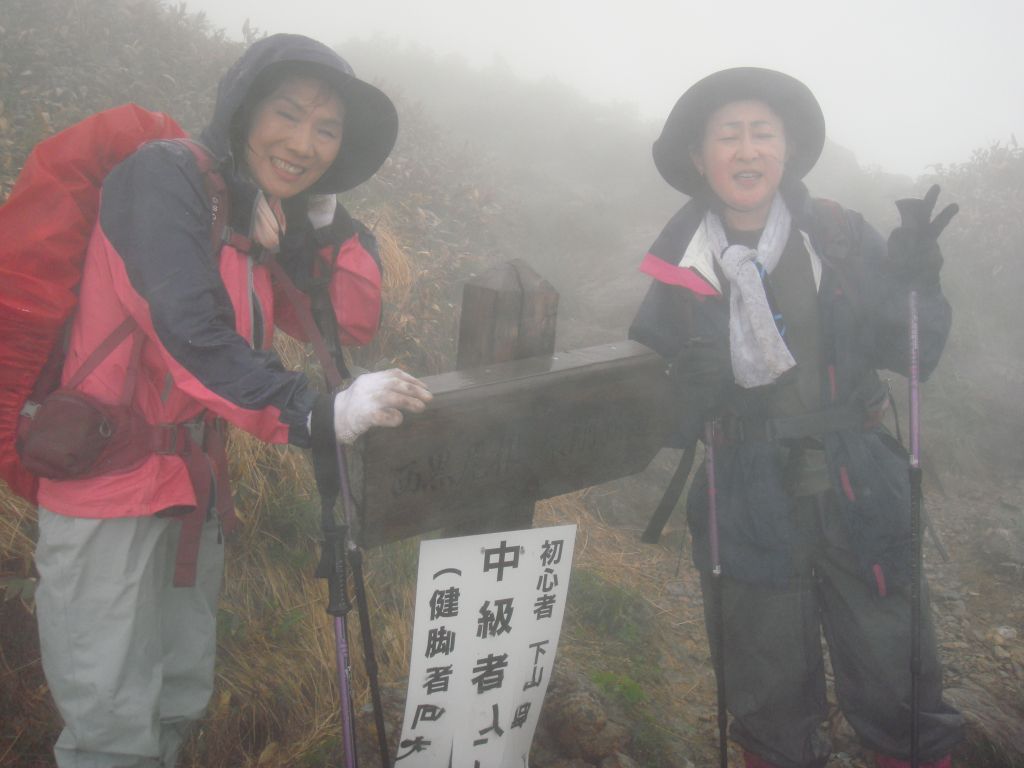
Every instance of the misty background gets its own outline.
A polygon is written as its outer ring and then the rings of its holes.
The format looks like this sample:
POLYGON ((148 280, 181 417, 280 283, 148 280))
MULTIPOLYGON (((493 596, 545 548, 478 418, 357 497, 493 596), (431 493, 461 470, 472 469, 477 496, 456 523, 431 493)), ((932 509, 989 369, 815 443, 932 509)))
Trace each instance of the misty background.
MULTIPOLYGON (((885 235, 896 224, 895 200, 942 184, 941 205, 955 200, 962 208, 942 237, 944 289, 954 307, 954 328, 939 370, 923 388, 922 417, 928 511, 953 558, 944 563, 929 544, 925 562, 950 684, 970 718, 970 751, 960 755, 962 764, 985 768, 1024 765, 1024 589, 1024 405, 1024 341, 1018 309, 1024 290, 1024 165, 1020 31, 1024 6, 1002 2, 949 3, 753 4, 518 2, 263 2, 118 0, 0 0, 0 203, 5 199, 27 154, 38 141, 97 111, 130 101, 169 113, 195 134, 210 118, 217 79, 254 38, 277 31, 305 32, 339 49, 361 76, 383 87, 396 102, 401 128, 395 151, 375 178, 344 195, 344 202, 377 236, 385 262, 384 321, 376 342, 354 353, 367 369, 399 365, 421 376, 453 369, 463 283, 510 258, 523 258, 560 292, 557 348, 568 349, 622 339, 649 280, 636 270, 647 247, 684 199, 656 174, 649 149, 673 103, 693 81, 721 67, 752 64, 781 69, 807 82, 822 103, 831 140, 807 181, 811 191, 860 211, 885 235)), ((578 550, 554 689, 530 764, 552 766, 577 702, 595 692, 610 718, 629 724, 630 754, 644 768, 714 764, 714 693, 695 571, 678 565, 688 536, 678 509, 659 547, 637 541, 679 457, 666 449, 644 474, 537 505, 538 525, 577 521, 588 542, 578 550)), ((228 549, 230 576, 219 611, 218 690, 206 724, 191 745, 186 766, 318 766, 339 762, 331 634, 313 575, 318 529, 305 456, 260 444, 236 430, 231 437, 236 499, 248 525, 228 549)), ((39 668, 31 599, 35 514, 0 487, 0 658, 0 766, 49 765, 58 721, 39 668)), ((415 541, 368 551, 368 582, 387 700, 401 716, 415 565, 415 541)), ((831 762, 830 768, 865 768, 850 730, 835 716, 829 726, 838 746, 858 758, 831 762)), ((300 366, 309 356, 295 343, 279 347, 289 366, 300 366)), ((359 712, 369 711, 358 658, 354 659, 359 712)), ((887 373, 899 401, 906 381, 887 373)))
POLYGON ((245 23, 268 32, 300 32, 339 47, 361 74, 373 74, 370 60, 354 53, 348 41, 367 38, 384 50, 412 46, 459 59, 476 68, 508 72, 528 80, 557 80, 591 100, 644 120, 655 131, 683 90, 704 75, 729 66, 762 66, 782 70, 805 82, 821 101, 831 139, 853 151, 862 164, 916 177, 934 164, 964 162, 975 148, 1006 140, 1024 128, 1024 51, 1019 38, 1024 25, 1024 4, 1010 0, 920 0, 843 2, 734 0, 724 3, 647 0, 602 3, 583 0, 527 0, 511 3, 441 0, 425 3, 390 0, 326 2, 319 0, 189 0, 187 7, 204 12, 212 22, 237 40, 245 23))
MULTIPOLYGON (((1023 474, 1024 335, 1015 309, 1024 290, 1024 168, 1017 136, 1024 124, 1024 48, 1015 40, 1024 25, 1024 5, 1003 0, 838 4, 804 2, 704 4, 669 2, 589 4, 572 0, 502 4, 444 0, 428 3, 197 0, 156 5, 151 0, 90 0, 69 5, 45 2, 50 27, 19 28, 24 0, 1 0, 0 44, 9 63, 0 75, 4 194, 32 143, 97 109, 131 100, 173 114, 190 132, 201 131, 210 113, 216 80, 249 41, 279 31, 307 33, 339 49, 362 77, 381 86, 396 102, 401 122, 397 147, 379 176, 344 196, 347 203, 408 257, 413 288, 392 313, 382 341, 361 356, 368 366, 401 360, 425 374, 451 369, 463 281, 492 263, 523 258, 559 291, 558 348, 565 349, 622 339, 649 280, 636 269, 646 249, 684 198, 659 178, 649 149, 673 103, 692 82, 721 67, 752 64, 780 69, 807 82, 823 105, 829 138, 821 159, 806 179, 811 192, 859 211, 885 236, 897 222, 894 200, 943 185, 941 202, 958 201, 962 211, 943 235, 945 290, 954 307, 954 327, 945 358, 927 387, 924 423, 932 466, 962 474, 994 474, 1016 484, 1023 474)), ((897 394, 906 385, 892 375, 897 394)))
MULTIPOLYGON (((462 183, 483 186, 483 206, 497 213, 489 223, 496 259, 524 258, 560 291, 559 345, 568 348, 621 338, 648 282, 636 269, 642 254, 683 199, 656 174, 649 148, 678 96, 696 80, 723 67, 749 65, 777 68, 806 82, 823 105, 829 139, 824 154, 806 181, 813 194, 834 199, 862 213, 885 235, 897 222, 894 199, 922 193, 934 180, 946 187, 940 205, 957 199, 963 211, 945 235, 945 287, 958 316, 946 359, 935 376, 924 428, 943 437, 931 440, 931 463, 960 473, 994 472, 1011 481, 1022 476, 1024 454, 1016 434, 1024 427, 1023 375, 1024 339, 1014 308, 1023 288, 1020 227, 1002 218, 1019 216, 1021 197, 1017 137, 1024 128, 1024 47, 1019 44, 1024 5, 1009 0, 824 3, 811 1, 699 3, 647 0, 630 3, 596 3, 574 0, 481 3, 464 0, 355 2, 195 0, 186 4, 233 40, 280 30, 308 34, 337 47, 361 75, 379 84, 411 112, 431 122, 446 145, 472 159, 462 183), (979 189, 971 173, 1003 173, 999 193, 979 189), (976 435, 954 450, 955 435, 976 435)), ((906 386, 898 376, 890 376, 899 399, 906 386)))

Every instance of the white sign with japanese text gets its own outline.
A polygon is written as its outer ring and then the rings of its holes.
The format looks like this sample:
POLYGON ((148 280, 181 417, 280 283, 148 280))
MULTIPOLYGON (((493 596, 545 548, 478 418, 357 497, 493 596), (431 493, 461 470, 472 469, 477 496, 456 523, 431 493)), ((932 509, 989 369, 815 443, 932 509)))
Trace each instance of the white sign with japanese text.
POLYGON ((421 542, 408 691, 402 735, 395 762, 396 768, 443 768, 450 764, 452 768, 527 768, 530 748, 553 665, 561 629, 572 562, 576 525, 570 525, 421 542))

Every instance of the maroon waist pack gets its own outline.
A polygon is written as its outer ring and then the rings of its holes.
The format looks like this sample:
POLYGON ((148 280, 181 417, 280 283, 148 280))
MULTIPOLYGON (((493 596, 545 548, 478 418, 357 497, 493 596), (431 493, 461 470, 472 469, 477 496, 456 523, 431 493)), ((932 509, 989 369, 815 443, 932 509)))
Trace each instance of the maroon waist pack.
POLYGON ((37 409, 27 428, 20 431, 17 443, 18 453, 26 469, 38 477, 59 480, 92 477, 118 471, 127 471, 138 466, 150 455, 163 447, 161 437, 166 430, 148 424, 142 415, 129 406, 107 404, 77 390, 59 389, 48 396, 37 409))
POLYGON ((155 453, 183 455, 190 450, 191 436, 202 446, 202 418, 182 424, 150 424, 140 411, 131 406, 139 364, 141 337, 134 321, 130 317, 114 330, 86 360, 64 387, 58 387, 62 357, 57 355, 55 365, 41 375, 31 396, 21 410, 17 432, 16 447, 23 466, 36 477, 58 480, 86 478, 134 469, 155 453), (132 353, 120 404, 108 404, 75 388, 112 350, 132 336, 132 353))

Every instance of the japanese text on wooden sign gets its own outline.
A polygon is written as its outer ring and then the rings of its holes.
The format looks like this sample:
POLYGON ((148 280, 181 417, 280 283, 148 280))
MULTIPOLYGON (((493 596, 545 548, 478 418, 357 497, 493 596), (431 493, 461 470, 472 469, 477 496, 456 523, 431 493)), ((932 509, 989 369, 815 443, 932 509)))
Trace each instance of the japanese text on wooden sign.
POLYGON ((402 735, 396 758, 396 768, 435 768, 451 764, 452 768, 525 768, 558 645, 572 563, 576 526, 570 525, 421 542, 409 681, 402 735))

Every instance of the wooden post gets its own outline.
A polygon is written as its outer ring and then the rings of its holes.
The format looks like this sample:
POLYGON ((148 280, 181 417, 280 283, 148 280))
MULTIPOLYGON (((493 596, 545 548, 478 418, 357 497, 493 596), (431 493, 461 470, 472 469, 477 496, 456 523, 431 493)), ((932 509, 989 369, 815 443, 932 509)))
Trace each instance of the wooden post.
MULTIPOLYGON (((495 267, 464 285, 456 368, 462 370, 554 353, 558 298, 558 292, 521 258, 495 267)), ((507 508, 483 520, 446 530, 446 535, 464 535, 532 527, 534 500, 509 499, 507 508)))
POLYGON ((462 370, 554 353, 558 298, 557 291, 520 258, 498 266, 464 284, 456 368, 462 370))

